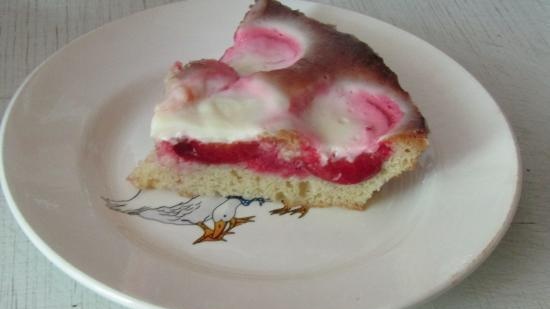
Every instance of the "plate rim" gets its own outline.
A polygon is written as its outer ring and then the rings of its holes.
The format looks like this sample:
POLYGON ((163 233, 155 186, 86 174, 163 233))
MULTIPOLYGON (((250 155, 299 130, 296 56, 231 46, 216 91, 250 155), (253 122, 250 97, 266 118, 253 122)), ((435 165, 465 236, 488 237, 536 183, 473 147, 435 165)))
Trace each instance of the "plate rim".
MULTIPOLYGON (((166 309, 120 291, 94 278, 67 261, 47 244, 34 230, 22 214, 12 195, 5 170, 4 143, 7 125, 14 106, 20 95, 31 81, 51 60, 71 46, 118 23, 123 23, 128 19, 173 5, 178 5, 177 2, 140 11, 104 24, 77 37, 69 42, 49 56, 44 60, 26 76, 12 96, 5 110, 0 127, 0 183, 7 204, 18 225, 34 246, 53 264, 72 279, 100 295, 116 303, 130 308, 145 309, 166 309)), ((496 107, 510 135, 515 152, 516 174, 515 190, 509 203, 505 219, 492 238, 477 256, 471 258, 460 271, 452 275, 448 280, 439 282, 433 289, 425 290, 424 294, 418 294, 415 300, 405 305, 415 306, 434 299, 457 285, 476 270, 494 251, 510 227, 514 216, 518 209, 523 185, 523 163, 521 157, 521 151, 515 134, 508 118, 496 100, 480 81, 454 59, 438 48, 421 38, 390 23, 368 15, 348 9, 327 4, 317 3, 301 0, 291 0, 295 2, 299 2, 323 8, 339 10, 343 12, 369 18, 414 38, 420 43, 428 46, 436 52, 443 56, 464 74, 480 86, 482 91, 486 93, 496 107)), ((200 0, 188 0, 182 4, 188 3, 200 0)))

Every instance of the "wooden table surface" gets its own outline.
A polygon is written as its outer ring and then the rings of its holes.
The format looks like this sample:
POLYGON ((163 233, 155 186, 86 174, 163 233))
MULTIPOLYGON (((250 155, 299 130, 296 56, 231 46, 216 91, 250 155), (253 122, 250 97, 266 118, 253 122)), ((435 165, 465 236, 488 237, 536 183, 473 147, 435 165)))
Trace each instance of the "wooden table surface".
MULTIPOLYGON (((517 136, 523 158, 524 170, 523 192, 519 205, 519 209, 507 234, 491 256, 477 271, 456 287, 419 308, 550 308, 550 1, 482 0, 431 0, 427 1, 393 0, 388 1, 366 0, 320 0, 322 2, 364 13, 392 24, 418 36, 450 55, 475 76, 494 97, 506 114, 517 136)), ((165 0, 0 0, 0 109, 2 113, 16 89, 28 73, 50 55, 73 39, 110 21, 145 9, 171 2, 165 0)), ((52 265, 27 239, 15 222, 7 207, 4 197, 0 194, 0 308, 30 308, 34 309, 59 308, 122 308, 77 283, 52 265)))

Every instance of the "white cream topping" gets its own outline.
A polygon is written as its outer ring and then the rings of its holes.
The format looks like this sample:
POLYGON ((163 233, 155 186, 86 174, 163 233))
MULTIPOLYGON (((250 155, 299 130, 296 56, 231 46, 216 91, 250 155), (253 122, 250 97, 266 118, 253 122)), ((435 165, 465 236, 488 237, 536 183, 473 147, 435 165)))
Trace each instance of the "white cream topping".
POLYGON ((289 112, 289 99, 273 86, 259 78, 250 76, 239 80, 228 89, 196 102, 184 102, 188 99, 182 86, 168 88, 167 99, 158 106, 152 121, 151 134, 156 140, 169 140, 187 137, 205 142, 213 142, 228 143, 238 141, 255 140, 258 136, 268 133, 274 133, 282 129, 299 131, 313 139, 321 156, 322 162, 326 162, 329 158, 353 160, 359 154, 376 150, 381 140, 400 131, 402 124, 407 122, 410 107, 381 87, 354 81, 340 81, 327 90, 318 94, 308 109, 304 111, 299 120, 289 112), (385 97, 394 102, 403 114, 397 123, 388 122, 388 116, 375 106, 353 98, 363 93, 374 98, 385 97))
MULTIPOLYGON (((319 92, 305 111, 298 116, 289 112, 290 99, 284 93, 256 74, 241 77, 232 85, 231 75, 220 75, 219 82, 213 81, 208 70, 205 74, 171 81, 167 88, 166 99, 157 106, 151 125, 151 136, 157 140, 174 140, 182 138, 191 138, 207 143, 225 143, 253 140, 262 135, 276 132, 282 129, 295 130, 311 138, 325 163, 329 158, 353 160, 360 153, 376 151, 380 141, 401 131, 410 121, 413 107, 392 94, 390 89, 356 80, 340 80, 324 91, 319 92), (223 89, 227 83, 230 88, 208 95, 208 89, 223 89), (194 96, 198 90, 207 96, 197 100, 194 96), (201 87, 205 81, 210 81, 210 87, 201 87)), ((306 31, 287 21, 270 20, 265 22, 257 22, 239 30, 252 38, 249 43, 239 46, 238 39, 233 47, 226 52, 220 61, 230 65, 241 74, 279 69, 292 65, 307 53, 313 39, 306 31), (254 31, 273 31, 277 35, 288 36, 294 44, 281 43, 276 39, 256 40, 256 33, 246 34, 247 30, 254 31)))
POLYGON ((400 130, 400 125, 406 121, 409 107, 403 102, 390 94, 382 87, 354 81, 340 81, 335 84, 325 93, 315 98, 311 105, 304 113, 302 117, 309 134, 315 138, 317 142, 322 161, 326 162, 331 156, 337 159, 344 158, 351 161, 358 155, 364 152, 371 152, 376 151, 379 142, 385 138, 394 134, 400 130), (403 115, 399 122, 390 127, 386 119, 386 115, 377 108, 359 101, 355 102, 350 98, 361 93, 368 93, 369 95, 389 98, 392 102, 397 104, 403 115))
POLYGON ((266 132, 274 132, 290 126, 287 114, 289 103, 288 98, 274 87, 258 78, 242 78, 230 88, 195 102, 181 102, 175 104, 169 100, 176 100, 187 99, 185 95, 176 92, 182 92, 181 88, 175 87, 166 95, 167 99, 156 108, 151 127, 151 136, 157 140, 168 140, 186 137, 206 142, 216 142, 225 143, 246 140, 251 140, 266 132), (169 105, 174 108, 162 108, 169 105))
POLYGON ((352 158, 359 153, 365 151, 366 146, 362 144, 364 137, 362 133, 364 125, 352 112, 347 104, 341 104, 342 98, 336 91, 331 91, 328 95, 315 99, 312 105, 305 114, 303 118, 308 129, 311 130, 312 135, 317 139, 319 152, 322 156, 323 161, 327 160, 330 153, 337 158, 347 157, 352 158))

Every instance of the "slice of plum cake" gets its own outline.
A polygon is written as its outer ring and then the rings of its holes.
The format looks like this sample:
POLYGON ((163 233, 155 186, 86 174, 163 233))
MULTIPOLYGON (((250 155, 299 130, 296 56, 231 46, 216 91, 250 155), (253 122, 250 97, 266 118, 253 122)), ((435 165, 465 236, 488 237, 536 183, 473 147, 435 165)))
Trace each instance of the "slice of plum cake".
POLYGON ((184 65, 177 61, 171 68, 165 83, 165 97, 155 108, 150 131, 157 148, 127 178, 137 187, 143 189, 155 188, 173 190, 183 195, 240 195, 246 197, 263 197, 283 202, 289 207, 328 207, 333 206, 363 209, 371 195, 390 179, 414 167, 418 158, 428 145, 428 130, 423 117, 406 92, 400 86, 396 75, 370 47, 352 35, 339 32, 336 28, 312 19, 273 0, 258 0, 250 8, 235 33, 233 46, 226 50, 220 60, 197 60, 184 65))

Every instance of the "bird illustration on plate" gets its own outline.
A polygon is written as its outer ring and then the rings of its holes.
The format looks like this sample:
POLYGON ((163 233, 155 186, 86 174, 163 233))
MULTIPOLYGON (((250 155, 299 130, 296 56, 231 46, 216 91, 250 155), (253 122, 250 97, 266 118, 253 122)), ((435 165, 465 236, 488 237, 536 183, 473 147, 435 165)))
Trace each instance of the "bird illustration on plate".
POLYGON ((232 230, 239 226, 247 223, 254 222, 254 216, 240 217, 237 216, 237 209, 242 206, 246 207, 256 203, 263 205, 267 200, 261 197, 257 198, 248 199, 238 196, 229 196, 212 199, 199 196, 192 197, 172 205, 143 205, 143 200, 139 197, 143 195, 143 190, 139 190, 135 195, 128 199, 122 200, 116 200, 102 197, 108 208, 125 214, 138 216, 144 219, 151 220, 167 224, 182 225, 194 225, 200 227, 203 232, 202 236, 195 240, 194 244, 209 241, 226 241, 225 236, 234 233, 232 230))

